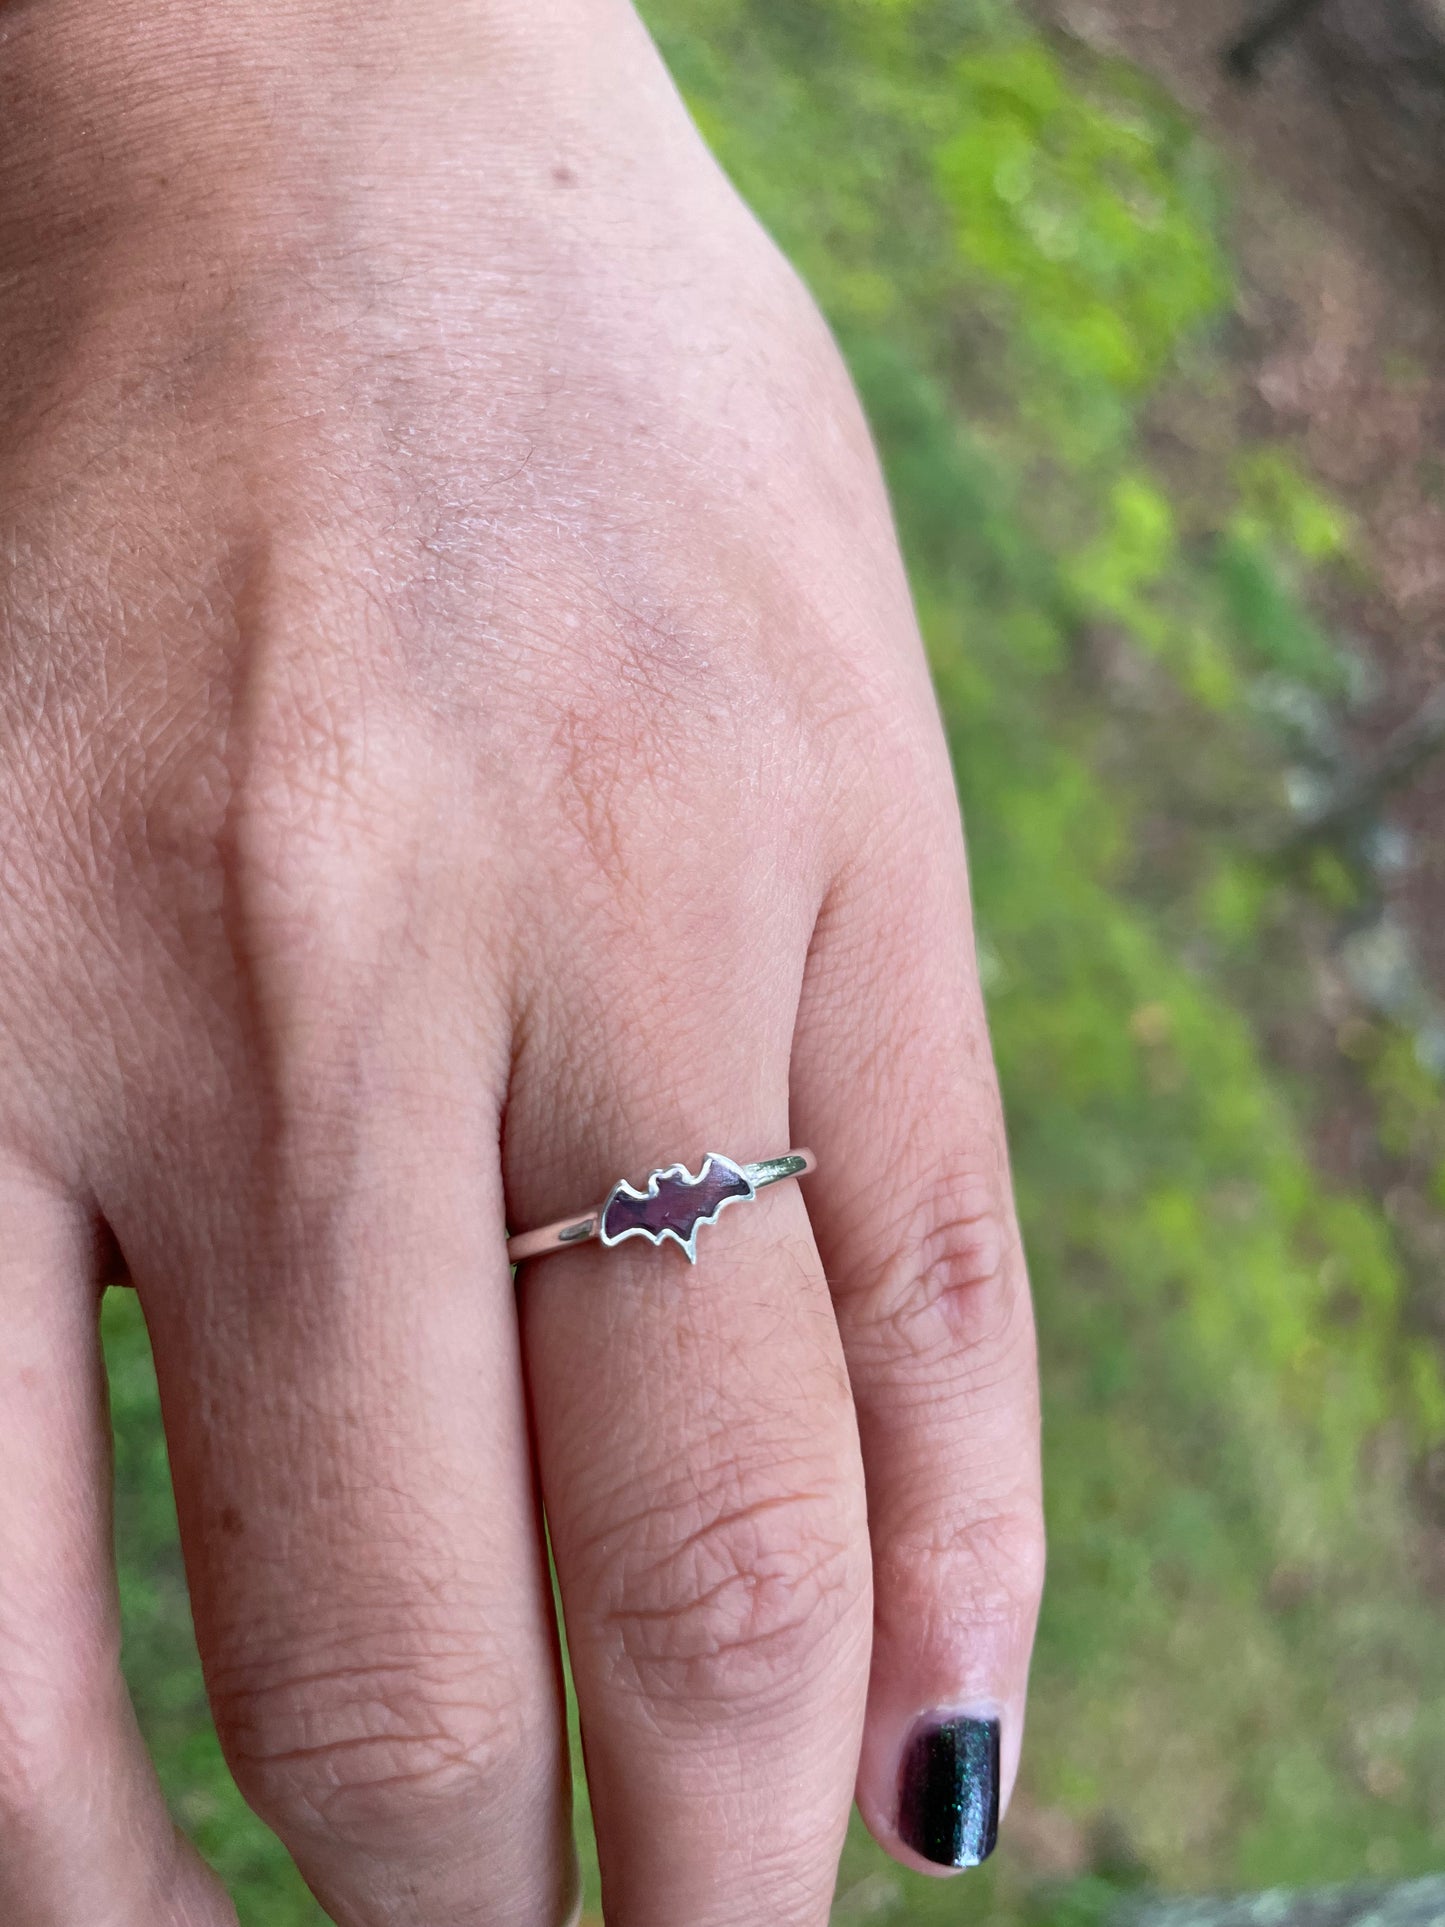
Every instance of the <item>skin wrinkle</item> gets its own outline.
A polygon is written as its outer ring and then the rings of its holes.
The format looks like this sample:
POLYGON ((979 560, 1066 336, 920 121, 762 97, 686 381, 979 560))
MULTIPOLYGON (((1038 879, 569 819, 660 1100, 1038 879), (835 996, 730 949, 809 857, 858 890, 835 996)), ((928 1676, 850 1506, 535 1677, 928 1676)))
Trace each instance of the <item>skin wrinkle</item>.
POLYGON ((920 1234, 898 1241, 899 1256, 883 1274, 863 1314, 877 1327, 882 1352, 895 1358, 935 1366, 965 1348, 971 1359, 1001 1351, 1013 1325, 1014 1308, 1020 1297, 1006 1268, 1011 1257, 1011 1241, 993 1205, 982 1206, 977 1215, 925 1216, 920 1234))
POLYGON ((930 1521, 909 1538, 905 1525, 889 1551, 892 1570, 911 1568, 914 1588, 934 1599, 953 1601, 951 1609, 967 1625, 1013 1624, 1043 1585, 1043 1542, 1034 1527, 1027 1495, 1020 1484, 1012 1507, 994 1505, 971 1512, 967 1517, 945 1522, 930 1521), (947 1580, 943 1586, 932 1583, 939 1574, 947 1580))
MULTIPOLYGON (((515 1757, 491 1744, 443 1728, 438 1734, 422 1731, 398 1738, 332 1744, 259 1758, 228 1748, 227 1759, 250 1800, 262 1813, 293 1832, 317 1834, 333 1849, 340 1847, 380 1856, 401 1843, 426 1852, 444 1844, 447 1836, 486 1820, 507 1798, 497 1790, 505 1785, 512 1794, 537 1776, 518 1773, 515 1757)), ((496 1716, 491 1708, 479 1710, 489 1723, 496 1716)))
POLYGON ((776 1442, 771 1451, 756 1437, 737 1455, 729 1452, 727 1430, 720 1425, 705 1444, 713 1448, 712 1457, 704 1449, 669 1482, 655 1476, 648 1480, 649 1503, 638 1508, 636 1491, 628 1486, 596 1491, 589 1509, 600 1522, 593 1537, 574 1536, 576 1555, 591 1565, 620 1557, 627 1562, 629 1582, 706 1540, 710 1532, 731 1522, 741 1525, 776 1510, 787 1516, 790 1506, 811 1498, 837 1503, 837 1477, 825 1477, 834 1469, 819 1457, 812 1441, 776 1442))
POLYGON ((847 1593, 826 1562, 813 1563, 805 1557, 748 1580, 723 1581, 688 1605, 646 1615, 633 1611, 615 1611, 600 1622, 597 1630, 625 1655, 613 1687, 647 1701, 660 1731, 689 1733, 724 1718, 743 1718, 751 1728, 785 1719, 787 1710, 812 1697, 839 1655, 839 1620, 865 1620, 856 1595, 847 1593))
POLYGON ((429 1734, 428 1720, 443 1709, 479 1715, 478 1727, 506 1741, 505 1752, 521 1742, 526 1727, 521 1695, 504 1665, 488 1664, 469 1639, 438 1655, 437 1646, 398 1642, 393 1658, 346 1665, 339 1655, 328 1670, 286 1669, 277 1662, 270 1678, 262 1683, 252 1665, 212 1683, 220 1707, 228 1745, 251 1764, 278 1764, 389 1738, 410 1738, 429 1734), (291 1732, 307 1735, 291 1741, 291 1732))

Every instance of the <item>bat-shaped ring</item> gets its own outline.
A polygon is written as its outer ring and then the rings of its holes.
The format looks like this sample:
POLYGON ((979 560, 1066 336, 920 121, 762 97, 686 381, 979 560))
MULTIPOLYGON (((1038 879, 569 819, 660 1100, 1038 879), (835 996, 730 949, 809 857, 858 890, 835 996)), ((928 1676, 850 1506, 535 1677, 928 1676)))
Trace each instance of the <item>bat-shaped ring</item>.
POLYGON ((656 1247, 671 1239, 694 1264, 698 1231, 705 1224, 712 1224, 727 1205, 752 1200, 765 1186, 814 1172, 817 1161, 809 1150, 794 1150, 782 1155, 742 1165, 718 1153, 707 1153, 695 1177, 682 1162, 655 1169, 640 1190, 624 1179, 618 1181, 598 1208, 507 1239, 507 1253, 511 1264, 595 1240, 612 1247, 631 1237, 643 1237, 656 1247))

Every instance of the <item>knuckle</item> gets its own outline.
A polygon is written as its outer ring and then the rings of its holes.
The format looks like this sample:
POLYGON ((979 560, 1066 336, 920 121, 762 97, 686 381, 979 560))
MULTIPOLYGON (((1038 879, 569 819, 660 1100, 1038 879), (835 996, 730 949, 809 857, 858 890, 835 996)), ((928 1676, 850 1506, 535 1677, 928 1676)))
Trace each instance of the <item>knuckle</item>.
POLYGON ((1032 1499, 1020 1499, 1009 1504, 979 1508, 952 1526, 924 1532, 913 1540, 913 1556, 921 1567, 935 1577, 947 1575, 946 1590, 954 1602, 961 1596, 969 1602, 971 1621, 1010 1620, 1022 1610, 1035 1611, 1043 1592, 1046 1562, 1046 1540, 1041 1507, 1032 1499))
POLYGON ((287 1667, 268 1677, 212 1681, 212 1698, 218 1732, 235 1779, 254 1808, 283 1836, 319 1836, 372 1853, 417 1848, 469 1825, 534 1777, 524 1697, 502 1667, 491 1668, 460 1640, 455 1646, 402 1660, 334 1665, 316 1673, 287 1667))
POLYGON ((933 1395, 940 1381, 957 1382, 975 1397, 1002 1381, 1013 1384, 1023 1362, 1030 1370, 1033 1353, 1032 1318, 1005 1174, 978 1161, 949 1163, 918 1191, 887 1237, 886 1255, 865 1291, 861 1310, 862 1342, 896 1389, 900 1372, 933 1395))
POLYGON ((320 717, 267 722, 271 740, 255 748, 227 803, 214 852, 224 916, 214 927, 225 951, 217 970, 230 995, 244 998, 269 1046, 258 1062, 273 1079, 269 1097, 299 1157, 314 1170, 324 1169, 338 1143, 337 1121, 354 1119, 358 1089, 393 987, 430 960, 448 972, 459 955, 451 911, 442 896, 418 882, 416 836, 427 781, 411 751, 397 751, 395 785, 380 782, 378 765, 392 752, 376 745, 385 725, 368 724, 362 743, 360 724, 320 717))
POLYGON ((230 797, 217 851, 234 905, 257 949, 265 953, 294 932, 309 941, 330 926, 324 911, 350 909, 343 896, 359 897, 397 833, 397 812, 387 813, 362 769, 368 752, 352 739, 340 718, 328 734, 319 721, 296 727, 296 742, 290 742, 291 723, 273 720, 274 740, 256 749, 230 797))
POLYGON ((946 1644, 961 1624, 967 1627, 971 1638, 995 1629, 1008 1634, 1033 1625, 1042 1599, 1046 1568, 1046 1536, 1041 1506, 1032 1492, 995 1506, 978 1505, 950 1523, 931 1518, 894 1536, 878 1557, 879 1598, 888 1602, 888 1611, 922 1640, 928 1637, 931 1620, 937 1619, 937 1636, 946 1644))
POLYGON ((608 1542, 626 1548, 611 1555, 600 1582, 605 1630, 623 1658, 635 1689, 655 1707, 708 1720, 720 1709, 760 1712, 808 1687, 838 1656, 852 1629, 864 1638, 869 1584, 861 1502, 850 1499, 834 1468, 809 1467, 790 1489, 780 1485, 775 1464, 766 1475, 733 1462, 665 1497, 608 1542))
POLYGON ((284 951, 293 932, 309 944, 358 915, 413 838, 422 798, 429 794, 433 744, 414 707, 398 702, 382 664, 396 645, 392 625, 366 598, 337 600, 325 586, 297 577, 284 540, 271 530, 259 541, 258 552, 235 557, 227 615, 237 667, 225 734, 218 752, 213 716, 193 695, 188 727, 216 765, 208 789, 216 850, 242 947, 284 951), (366 634, 376 647, 363 658, 353 638, 366 634), (284 591, 270 578, 285 574, 284 591))

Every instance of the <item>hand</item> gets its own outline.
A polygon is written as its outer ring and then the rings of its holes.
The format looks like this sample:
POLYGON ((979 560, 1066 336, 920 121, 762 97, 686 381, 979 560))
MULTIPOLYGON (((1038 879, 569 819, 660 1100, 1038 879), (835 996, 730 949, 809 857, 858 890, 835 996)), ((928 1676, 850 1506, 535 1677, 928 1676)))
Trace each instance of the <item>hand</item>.
POLYGON ((341 0, 39 0, 0 21, 0 1392, 0 1916, 13 1927, 210 1927, 233 1916, 168 1823, 119 1681, 94 1304, 106 1238, 140 1290, 155 1349, 197 1628, 219 1730, 235 1775, 338 1923, 556 1927, 574 1903, 562 1697, 537 1491, 544 1497, 584 1725, 608 1919, 631 1927, 824 1922, 852 1788, 877 1838, 911 1865, 976 1859, 1016 1769, 1041 1565, 1032 1326, 971 942, 964 854, 948 763, 876 467, 848 382, 813 308, 707 158, 642 32, 620 0, 344 6, 341 0), (671 1249, 586 1247, 509 1272, 503 1242, 671 1159, 756 1156, 811 1145, 820 1168, 703 1231, 695 1272, 671 1249))

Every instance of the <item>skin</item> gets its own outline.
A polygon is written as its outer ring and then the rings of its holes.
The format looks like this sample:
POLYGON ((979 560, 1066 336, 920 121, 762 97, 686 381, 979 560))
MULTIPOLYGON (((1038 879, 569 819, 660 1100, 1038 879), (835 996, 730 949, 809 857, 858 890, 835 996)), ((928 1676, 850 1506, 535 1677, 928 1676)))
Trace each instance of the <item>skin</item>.
POLYGON ((345 1927, 557 1927, 575 1906, 557 1647, 538 1505, 544 1499, 582 1709, 609 1921, 631 1927, 825 1922, 850 1797, 897 1856, 897 1763, 920 1716, 998 1711, 1012 1785, 1042 1566, 1033 1334, 972 947, 964 851, 949 767, 874 456, 840 360, 808 299, 711 163, 633 14, 618 1, 14 0, 0 11, 0 1402, 0 1917, 13 1927, 221 1927, 233 1911, 168 1821, 119 1676, 96 1294, 108 1269, 128 1271, 152 1329, 198 1633, 220 1734, 239 1784, 345 1927), (584 1248, 508 1273, 503 1231, 547 1221, 672 1158, 756 1157, 808 1143, 821 1169, 704 1229, 695 1272, 673 1250, 584 1248))

